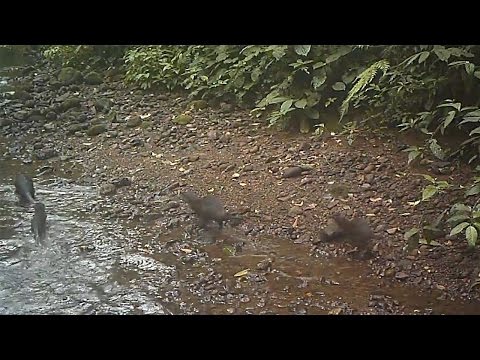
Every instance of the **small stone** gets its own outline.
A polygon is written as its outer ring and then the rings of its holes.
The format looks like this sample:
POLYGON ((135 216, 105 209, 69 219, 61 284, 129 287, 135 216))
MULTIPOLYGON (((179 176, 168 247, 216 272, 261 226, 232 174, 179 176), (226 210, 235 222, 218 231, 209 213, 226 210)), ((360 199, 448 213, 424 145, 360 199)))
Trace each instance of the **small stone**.
POLYGON ((292 206, 288 212, 288 215, 293 217, 296 216, 303 214, 303 210, 299 207, 297 206, 292 206))
POLYGON ((112 195, 116 193, 117 188, 112 184, 105 184, 100 187, 100 195, 105 196, 112 195))
POLYGON ((176 116, 173 120, 173 122, 180 125, 185 125, 191 123, 193 120, 192 116, 183 114, 176 116))
POLYGON ((127 120, 126 125, 127 127, 131 128, 139 126, 142 122, 141 118, 138 116, 132 116, 127 120))
POLYGON ((290 167, 284 171, 282 177, 285 178, 299 177, 302 173, 302 168, 300 167, 290 167))
POLYGON ((403 280, 409 277, 409 275, 404 272, 400 271, 395 274, 395 278, 399 280, 403 280))
POLYGON ((94 125, 89 128, 86 133, 89 136, 96 136, 106 131, 107 129, 106 125, 104 124, 97 124, 99 125, 94 125))

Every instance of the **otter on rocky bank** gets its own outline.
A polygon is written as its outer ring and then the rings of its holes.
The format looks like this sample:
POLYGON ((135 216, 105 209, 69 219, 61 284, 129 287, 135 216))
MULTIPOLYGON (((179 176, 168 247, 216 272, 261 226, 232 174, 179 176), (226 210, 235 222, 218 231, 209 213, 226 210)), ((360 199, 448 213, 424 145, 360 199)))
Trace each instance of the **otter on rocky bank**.
POLYGON ((223 222, 233 219, 237 219, 239 218, 231 214, 227 213, 221 200, 217 197, 213 195, 208 195, 204 197, 200 197, 192 191, 188 191, 181 194, 180 197, 186 202, 199 218, 201 227, 205 227, 211 221, 216 221, 219 225, 220 229, 224 228, 223 227, 223 222))
POLYGON ((328 234, 325 230, 321 230, 320 236, 323 241, 331 241, 344 238, 350 243, 355 246, 360 250, 367 249, 369 246, 371 241, 374 237, 374 234, 366 220, 359 218, 357 218, 350 220, 339 214, 334 214, 332 217, 339 229, 328 234))

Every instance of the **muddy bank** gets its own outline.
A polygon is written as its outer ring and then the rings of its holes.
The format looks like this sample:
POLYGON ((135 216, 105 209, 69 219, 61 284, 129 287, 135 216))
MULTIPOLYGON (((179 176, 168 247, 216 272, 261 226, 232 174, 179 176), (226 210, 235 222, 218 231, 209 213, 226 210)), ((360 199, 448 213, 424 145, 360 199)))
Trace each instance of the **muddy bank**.
MULTIPOLYGON (((203 101, 193 102, 171 94, 146 94, 104 74, 86 76, 72 70, 61 72, 42 62, 37 68, 26 68, 10 83, 16 92, 1 99, 4 112, 0 117, 1 132, 9 142, 5 157, 18 158, 26 164, 42 163, 41 171, 79 173, 77 183, 96 187, 102 198, 88 209, 110 219, 127 219, 138 222, 153 235, 147 246, 153 254, 169 254, 183 280, 173 298, 183 298, 175 311, 190 313, 371 313, 480 313, 478 288, 474 285, 480 271, 477 252, 468 252, 465 240, 445 237, 437 238, 438 246, 421 245, 405 252, 404 231, 420 224, 423 216, 434 219, 450 201, 447 196, 413 208, 409 203, 418 199, 423 183, 406 164, 402 143, 392 137, 372 132, 357 133, 352 147, 343 136, 330 135, 321 137, 280 134, 267 129, 244 111, 227 104, 214 107, 203 101), (339 212, 348 217, 360 216, 367 219, 375 233, 374 256, 371 260, 356 260, 354 248, 344 243, 327 244, 319 241, 319 230, 327 225, 330 215, 339 212), (242 224, 228 227, 223 231, 198 229, 196 217, 177 195, 188 188, 203 194, 214 193, 223 199, 229 210, 243 216, 242 224), (471 301, 469 305, 450 302, 461 299, 471 301)), ((465 181, 466 169, 450 175, 458 184, 465 181)))

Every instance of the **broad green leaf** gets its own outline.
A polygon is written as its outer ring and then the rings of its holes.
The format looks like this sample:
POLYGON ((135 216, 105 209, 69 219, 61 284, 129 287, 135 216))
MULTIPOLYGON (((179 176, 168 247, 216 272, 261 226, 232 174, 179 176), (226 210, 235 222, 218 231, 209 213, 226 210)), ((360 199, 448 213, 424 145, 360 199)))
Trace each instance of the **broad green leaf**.
POLYGON ((448 107, 452 107, 456 109, 458 111, 460 111, 461 107, 462 104, 458 102, 455 103, 451 102, 448 102, 441 104, 437 106, 437 108, 448 107))
POLYGON ((347 54, 351 51, 351 47, 347 46, 337 50, 335 53, 327 57, 325 61, 327 64, 333 62, 337 60, 341 57, 347 54))
POLYGON ((474 247, 477 241, 478 237, 478 233, 477 229, 473 226, 470 225, 466 230, 466 237, 468 244, 472 247, 474 247))
POLYGON ((313 77, 311 82, 314 89, 315 90, 316 90, 325 83, 326 79, 326 72, 322 69, 323 70, 317 73, 319 74, 313 77))
POLYGON ((475 134, 480 134, 480 126, 476 128, 470 132, 469 136, 471 136, 475 134))
POLYGON ((479 122, 480 120, 480 116, 475 116, 477 117, 464 117, 464 120, 463 120, 458 124, 461 125, 465 123, 474 122, 479 122))
POLYGON ((477 155, 473 155, 468 161, 468 162, 466 163, 471 164, 471 162, 472 162, 479 156, 477 155))
POLYGON ((326 65, 326 63, 321 61, 319 62, 318 62, 314 64, 313 65, 313 69, 315 70, 322 67, 326 65))
POLYGON ((458 214, 451 217, 447 220, 447 223, 452 224, 457 224, 460 222, 462 222, 470 218, 471 217, 467 214, 458 214))
POLYGON ((285 46, 281 46, 275 45, 270 48, 273 49, 272 54, 276 60, 280 60, 283 56, 285 56, 287 48, 289 47, 285 46))
POLYGON ((306 99, 302 99, 295 102, 295 107, 302 109, 304 109, 307 104, 307 100, 306 99))
POLYGON ((435 179, 431 176, 427 174, 421 174, 424 178, 432 183, 435 183, 435 179))
POLYGON ((413 228, 407 231, 404 235, 404 239, 407 240, 413 236, 419 233, 419 229, 415 227, 416 228, 413 228))
POLYGON ((472 211, 471 207, 463 204, 458 204, 458 203, 453 205, 450 211, 451 213, 458 212, 468 212, 468 213, 472 211))
POLYGON ((294 48, 295 52, 299 55, 303 56, 307 56, 310 51, 311 47, 311 45, 295 45, 294 48))
POLYGON ((479 194, 480 192, 480 184, 476 184, 468 190, 465 194, 466 198, 467 197, 479 194))
POLYGON ((478 109, 473 111, 472 111, 465 114, 464 118, 471 117, 480 116, 480 109, 478 109))
POLYGON ((453 228, 450 233, 451 236, 455 235, 462 232, 462 231, 470 225, 468 222, 462 222, 453 228))
POLYGON ((450 187, 450 185, 447 181, 443 180, 440 180, 439 182, 438 180, 436 185, 438 189, 445 189, 450 187))
POLYGON ((405 152, 409 152, 415 150, 419 151, 418 150, 420 149, 416 146, 411 146, 401 151, 405 152))
POLYGON ((261 73, 261 70, 259 68, 255 68, 252 72, 250 77, 253 82, 257 82, 258 79, 261 73))
POLYGON ((456 62, 452 62, 447 65, 452 66, 464 65, 469 62, 467 61, 454 61, 456 62))
POLYGON ((342 82, 337 82, 333 85, 332 86, 333 90, 340 91, 342 91, 346 89, 346 87, 344 83, 342 82))
POLYGON ((444 160, 445 156, 445 155, 442 149, 438 143, 435 139, 434 139, 430 141, 429 146, 431 151, 434 156, 441 160, 444 160))
POLYGON ((433 50, 434 52, 441 61, 446 62, 447 62, 450 56, 450 52, 443 47, 444 46, 439 46, 435 45, 433 50))
POLYGON ((473 63, 467 62, 469 63, 465 64, 465 69, 467 73, 467 74, 472 75, 474 73, 475 69, 475 65, 473 63))
POLYGON ((408 155, 408 164, 409 164, 418 157, 421 153, 420 151, 416 150, 412 151, 410 151, 408 155))
POLYGON ((269 100, 267 104, 275 104, 286 101, 287 98, 285 97, 277 97, 275 98, 271 98, 273 99, 269 100))
POLYGON ((443 126, 443 130, 445 130, 450 123, 452 122, 455 117, 456 112, 454 111, 450 111, 445 118, 445 119, 442 125, 443 126))
POLYGON ((419 57, 420 53, 418 53, 414 55, 409 58, 406 63, 406 66, 408 66, 419 57))
POLYGON ((431 53, 426 51, 421 53, 420 52, 419 60, 419 64, 423 63, 429 56, 430 54, 431 53))
POLYGON ((480 79, 480 70, 478 70, 474 72, 474 76, 479 79, 480 79))
POLYGON ((289 100, 284 101, 281 106, 280 111, 282 113, 286 113, 291 107, 293 103, 293 100, 289 99, 289 100))
POLYGON ((422 201, 424 201, 430 198, 437 193, 438 189, 433 185, 429 185, 423 190, 422 195, 422 201))

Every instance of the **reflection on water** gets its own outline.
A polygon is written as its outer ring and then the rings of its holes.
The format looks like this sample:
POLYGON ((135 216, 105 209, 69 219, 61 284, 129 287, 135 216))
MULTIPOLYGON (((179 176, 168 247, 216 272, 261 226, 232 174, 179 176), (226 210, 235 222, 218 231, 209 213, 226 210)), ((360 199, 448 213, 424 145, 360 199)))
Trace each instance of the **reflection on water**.
POLYGON ((174 268, 165 265, 146 254, 130 253, 132 243, 139 235, 126 230, 111 221, 105 221, 87 210, 87 205, 95 200, 97 194, 87 187, 63 184, 59 186, 39 182, 36 178, 37 197, 46 204, 49 225, 47 245, 43 246, 36 244, 30 231, 30 221, 33 214, 31 210, 20 207, 14 194, 13 179, 1 176, 0 181, 7 183, 0 184, 0 298, 0 314, 43 314, 52 313, 71 314, 104 313, 124 314, 137 313, 165 313, 161 303, 161 289, 175 276, 174 268))

